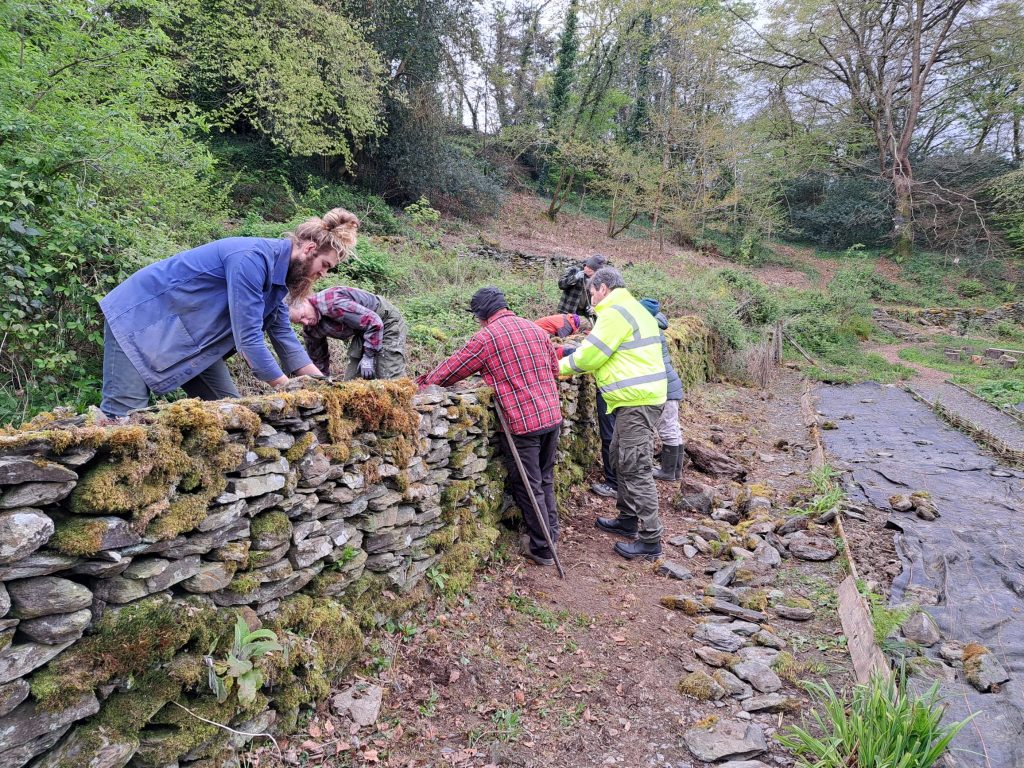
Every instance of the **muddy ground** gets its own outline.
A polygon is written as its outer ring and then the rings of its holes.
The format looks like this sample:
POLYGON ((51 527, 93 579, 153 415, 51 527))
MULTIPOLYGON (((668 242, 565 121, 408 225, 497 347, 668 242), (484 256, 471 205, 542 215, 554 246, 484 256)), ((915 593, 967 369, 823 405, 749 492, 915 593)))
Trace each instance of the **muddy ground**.
MULTIPOLYGON (((560 582, 553 569, 528 564, 509 546, 480 575, 470 594, 436 604, 381 633, 367 649, 365 677, 384 686, 384 706, 376 727, 358 729, 332 716, 326 704, 306 722, 306 732, 282 743, 283 761, 266 748, 249 756, 251 766, 285 764, 426 766, 699 766, 680 738, 687 728, 712 716, 750 718, 766 727, 770 752, 760 757, 769 765, 789 766, 794 762, 770 737, 774 731, 792 721, 788 714, 743 714, 737 700, 697 701, 676 691, 677 682, 688 672, 706 667, 693 655, 696 618, 661 606, 661 597, 674 594, 700 595, 714 568, 710 556, 685 557, 681 549, 665 544, 666 556, 692 571, 693 577, 682 582, 657 575, 655 565, 625 561, 612 553, 613 538, 593 527, 597 515, 614 515, 614 502, 584 492, 567 513, 560 550, 567 578, 560 582)), ((717 445, 749 468, 747 483, 761 483, 775 489, 775 513, 781 515, 792 496, 805 496, 812 444, 800 416, 801 381, 793 371, 783 371, 768 393, 717 383, 692 392, 680 413, 688 439, 717 445)), ((792 682, 801 677, 827 677, 835 686, 849 680, 849 662, 836 611, 836 586, 846 574, 843 557, 820 564, 786 558, 771 586, 810 600, 816 608, 812 621, 798 623, 772 617, 771 625, 800 665, 781 693, 805 696, 792 682)), ((660 483, 666 541, 707 521, 672 510, 676 483, 660 483)), ((704 477, 724 499, 741 487, 729 481, 704 477)))

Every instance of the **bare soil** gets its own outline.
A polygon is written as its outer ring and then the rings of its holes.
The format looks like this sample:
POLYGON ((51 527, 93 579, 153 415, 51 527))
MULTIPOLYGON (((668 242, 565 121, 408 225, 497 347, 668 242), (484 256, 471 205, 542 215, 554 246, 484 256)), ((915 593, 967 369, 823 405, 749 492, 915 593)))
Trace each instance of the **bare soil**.
MULTIPOLYGON (((615 515, 614 502, 583 492, 566 515, 560 549, 566 580, 511 553, 492 560, 469 594, 436 604, 375 637, 367 650, 367 673, 385 687, 384 710, 375 728, 358 730, 335 718, 325 704, 306 724, 306 732, 281 743, 283 760, 264 748, 250 754, 250 765, 380 765, 410 768, 433 766, 697 766, 682 741, 684 730, 707 717, 737 716, 740 703, 728 697, 720 702, 695 701, 675 690, 681 676, 705 666, 693 655, 696 618, 660 606, 660 597, 675 594, 700 595, 714 569, 708 557, 685 558, 681 550, 665 544, 666 556, 692 570, 693 578, 679 582, 657 575, 654 564, 624 561, 611 552, 615 539, 593 527, 595 517, 615 515)), ((710 443, 714 426, 724 450, 749 468, 748 480, 775 488, 777 513, 805 493, 812 445, 799 413, 800 381, 795 373, 785 370, 767 393, 718 383, 692 392, 680 415, 688 439, 710 443)), ((772 619, 772 627, 799 661, 809 665, 802 677, 828 677, 836 686, 849 679, 849 663, 836 612, 835 586, 846 575, 842 557, 824 564, 785 559, 773 586, 810 600, 818 609, 814 620, 803 623, 772 619)), ((672 510, 674 483, 660 483, 666 540, 704 522, 672 510)), ((753 714, 769 734, 792 721, 789 715, 753 714)), ((772 739, 767 764, 792 765, 792 760, 772 739)), ((740 486, 718 480, 718 495, 728 497, 740 486)), ((789 682, 782 692, 799 697, 803 693, 789 682)))

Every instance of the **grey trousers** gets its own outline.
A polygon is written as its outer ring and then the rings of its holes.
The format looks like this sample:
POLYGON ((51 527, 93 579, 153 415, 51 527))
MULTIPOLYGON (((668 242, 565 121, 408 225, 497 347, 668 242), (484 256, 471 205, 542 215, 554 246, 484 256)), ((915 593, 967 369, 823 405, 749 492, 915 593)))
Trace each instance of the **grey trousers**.
MULTIPOLYGON (((378 297, 381 303, 377 313, 381 318, 384 326, 382 347, 376 358, 376 378, 381 379, 391 379, 404 377, 406 373, 405 347, 408 330, 402 315, 393 305, 382 297, 378 297)), ((358 335, 352 338, 348 350, 348 361, 345 373, 345 381, 359 378, 359 363, 363 355, 363 337, 358 335)))
POLYGON ((660 519, 658 490, 653 475, 653 435, 665 405, 658 405, 618 407, 615 411, 615 428, 610 451, 612 464, 618 483, 617 509, 620 518, 638 520, 638 537, 641 542, 652 543, 660 541, 663 529, 660 519))
MULTIPOLYGON (((102 396, 100 408, 106 415, 113 417, 125 416, 131 411, 149 407, 150 390, 111 332, 109 325, 105 323, 102 396)), ((239 397, 238 391, 230 376, 226 363, 221 359, 181 386, 188 396, 205 400, 214 400, 231 397, 239 397)))

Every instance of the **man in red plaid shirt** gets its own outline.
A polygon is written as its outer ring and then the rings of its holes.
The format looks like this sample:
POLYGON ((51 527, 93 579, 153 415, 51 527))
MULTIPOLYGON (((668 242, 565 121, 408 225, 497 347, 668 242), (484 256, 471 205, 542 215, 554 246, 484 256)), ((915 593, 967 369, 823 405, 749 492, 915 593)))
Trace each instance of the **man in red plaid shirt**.
MULTIPOLYGON (((431 372, 416 379, 421 387, 432 385, 448 386, 477 373, 481 374, 486 384, 493 388, 512 434, 507 436, 516 446, 539 509, 544 516, 553 542, 557 542, 559 527, 555 500, 553 472, 562 417, 557 382, 558 364, 555 352, 547 334, 535 324, 512 313, 502 292, 493 286, 476 291, 469 306, 482 328, 464 346, 431 372)), ((523 516, 528 532, 528 543, 524 543, 523 555, 541 565, 554 565, 553 554, 547 545, 540 522, 536 519, 528 488, 518 471, 510 452, 506 449, 504 456, 512 495, 523 516)))

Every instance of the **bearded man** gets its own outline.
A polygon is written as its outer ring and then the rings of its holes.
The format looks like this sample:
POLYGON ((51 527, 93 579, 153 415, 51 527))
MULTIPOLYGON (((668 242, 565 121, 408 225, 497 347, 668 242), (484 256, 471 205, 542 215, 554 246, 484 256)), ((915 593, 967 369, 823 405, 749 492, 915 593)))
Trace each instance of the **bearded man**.
POLYGON ((223 360, 237 351, 259 379, 277 389, 287 385, 290 375, 320 375, 290 325, 285 298, 305 296, 314 283, 348 255, 356 242, 359 219, 343 208, 335 208, 322 217, 312 217, 280 239, 238 237, 218 240, 178 254, 140 269, 99 301, 105 318, 102 412, 115 418, 148 406, 150 392, 162 395, 181 386, 189 396, 209 400, 240 396, 223 360), (263 336, 268 335, 281 363, 274 359, 263 336))

